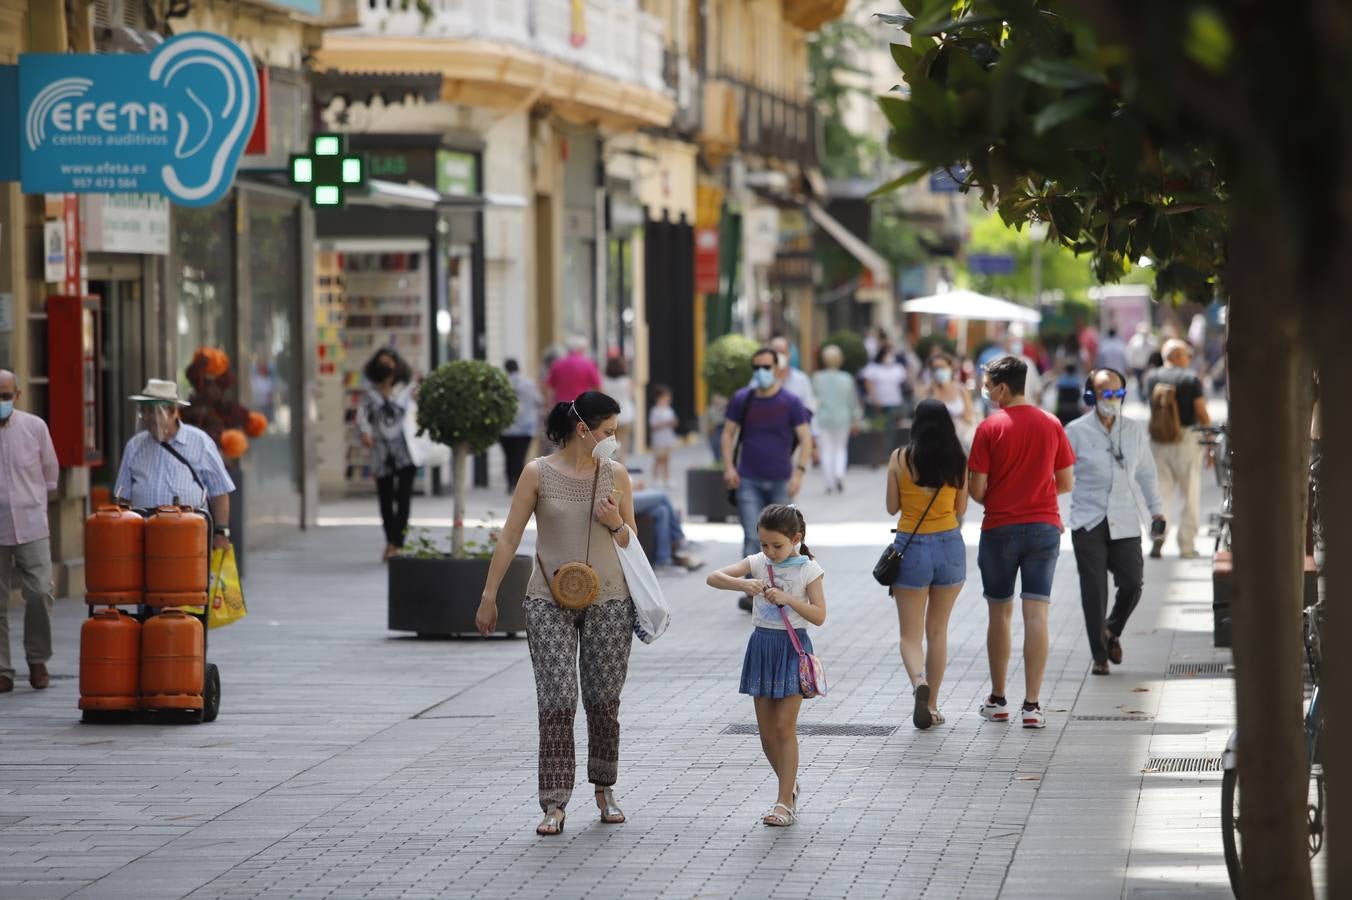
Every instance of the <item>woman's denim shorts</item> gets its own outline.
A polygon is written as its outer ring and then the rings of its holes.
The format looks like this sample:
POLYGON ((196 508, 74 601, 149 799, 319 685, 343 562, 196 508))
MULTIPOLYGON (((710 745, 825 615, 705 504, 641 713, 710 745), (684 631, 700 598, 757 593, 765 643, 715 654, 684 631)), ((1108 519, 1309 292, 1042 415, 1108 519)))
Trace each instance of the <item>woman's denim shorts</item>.
MULTIPOLYGON (((916 534, 905 553, 893 587, 915 590, 956 585, 966 581, 967 551, 959 528, 927 534, 916 534)), ((911 538, 909 532, 896 534, 895 545, 900 551, 911 538)))

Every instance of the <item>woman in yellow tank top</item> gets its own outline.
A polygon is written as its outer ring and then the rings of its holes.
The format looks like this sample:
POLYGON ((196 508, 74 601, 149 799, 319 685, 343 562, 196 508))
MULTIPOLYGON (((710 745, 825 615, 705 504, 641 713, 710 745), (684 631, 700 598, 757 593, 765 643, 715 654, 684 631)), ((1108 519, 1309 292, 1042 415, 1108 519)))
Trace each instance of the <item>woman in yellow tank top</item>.
POLYGON ((913 724, 922 730, 944 722, 937 700, 946 664, 948 620, 966 579, 967 549, 961 535, 959 520, 967 507, 966 459, 950 413, 942 401, 924 400, 916 408, 909 444, 894 453, 888 465, 886 502, 888 513, 899 516, 895 544, 903 556, 892 590, 899 617, 901 656, 914 692, 913 724))

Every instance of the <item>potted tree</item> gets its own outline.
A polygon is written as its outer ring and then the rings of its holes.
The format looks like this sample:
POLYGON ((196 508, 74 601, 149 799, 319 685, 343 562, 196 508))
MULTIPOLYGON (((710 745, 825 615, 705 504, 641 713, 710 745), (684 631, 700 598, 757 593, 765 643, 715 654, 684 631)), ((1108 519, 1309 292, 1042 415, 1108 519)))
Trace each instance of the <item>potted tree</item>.
MULTIPOLYGON (((501 371, 483 361, 459 360, 444 364, 424 379, 418 389, 417 425, 420 433, 452 449, 454 493, 454 517, 449 554, 442 551, 426 537, 415 537, 403 554, 391 558, 389 565, 388 626, 391 630, 412 631, 424 636, 474 632, 474 617, 491 558, 494 534, 490 526, 488 543, 466 542, 464 529, 467 461, 473 455, 488 449, 516 415, 517 400, 509 381, 501 371)), ((511 634, 525 629, 521 604, 530 575, 531 557, 519 554, 513 561, 500 589, 498 631, 511 634)))
MULTIPOLYGON (((707 347, 702 372, 710 395, 727 399, 750 382, 752 372, 751 359, 759 345, 752 339, 741 334, 728 334, 716 340, 707 347)), ((723 480, 722 467, 716 463, 708 467, 693 467, 687 470, 687 514, 705 516, 709 522, 722 522, 736 517, 736 506, 730 501, 728 490, 723 480)), ((712 427, 721 429, 721 423, 714 423, 712 427)))

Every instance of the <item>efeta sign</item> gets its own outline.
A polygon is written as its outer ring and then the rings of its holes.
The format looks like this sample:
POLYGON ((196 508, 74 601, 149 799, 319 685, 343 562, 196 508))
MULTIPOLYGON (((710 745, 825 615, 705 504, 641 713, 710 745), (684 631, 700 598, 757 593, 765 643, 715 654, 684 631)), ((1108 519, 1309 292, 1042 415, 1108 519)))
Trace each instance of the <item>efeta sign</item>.
POLYGON ((0 170, 0 180, 20 180, 24 193, 157 193, 180 205, 196 206, 213 204, 231 188, 240 156, 252 132, 258 108, 258 79, 251 60, 235 42, 210 33, 188 33, 168 40, 149 55, 24 54, 19 57, 17 134, 0 139, 18 141, 18 172, 0 170))

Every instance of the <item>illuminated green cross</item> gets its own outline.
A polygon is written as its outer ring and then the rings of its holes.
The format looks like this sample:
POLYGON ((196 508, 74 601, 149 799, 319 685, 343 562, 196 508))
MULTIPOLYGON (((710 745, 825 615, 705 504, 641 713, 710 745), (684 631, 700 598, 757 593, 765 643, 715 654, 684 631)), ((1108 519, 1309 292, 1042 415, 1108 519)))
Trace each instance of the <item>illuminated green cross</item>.
POLYGON ((346 153, 346 136, 339 134, 315 134, 312 138, 312 154, 294 154, 290 155, 290 177, 292 184, 310 186, 312 205, 316 207, 343 207, 345 189, 364 185, 366 177, 366 161, 364 155, 346 153))

